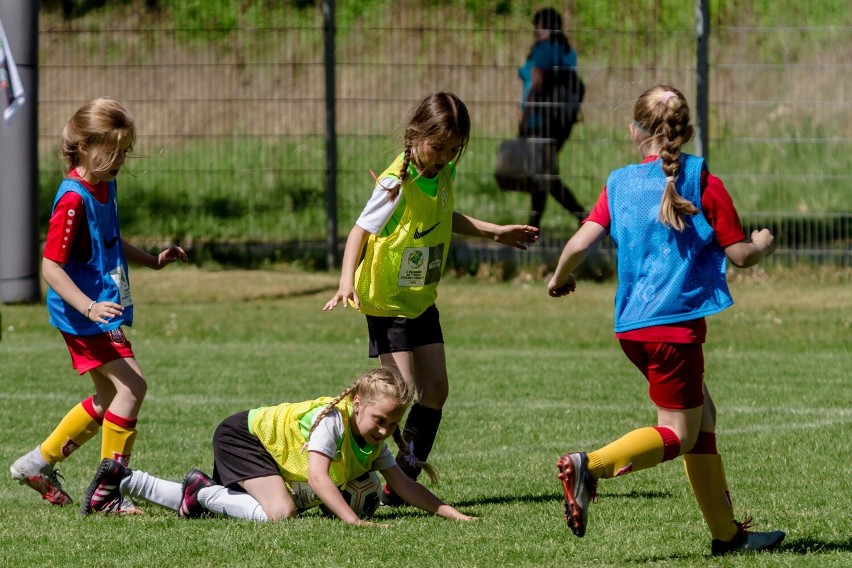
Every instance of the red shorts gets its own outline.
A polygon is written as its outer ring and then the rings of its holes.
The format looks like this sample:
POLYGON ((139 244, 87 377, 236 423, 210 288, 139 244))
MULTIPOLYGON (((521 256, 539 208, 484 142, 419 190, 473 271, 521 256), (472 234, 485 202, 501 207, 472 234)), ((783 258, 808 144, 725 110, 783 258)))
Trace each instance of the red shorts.
POLYGON ((620 342, 623 351, 635 366, 641 371, 648 381, 650 398, 657 406, 668 409, 684 410, 702 406, 704 402, 703 391, 704 357, 702 344, 686 344, 659 342, 645 342, 622 340, 620 342))
POLYGON ((122 329, 118 329, 96 335, 80 336, 61 332, 69 350, 72 360, 72 368, 76 369, 80 376, 112 360, 135 357, 130 343, 127 339, 122 329))

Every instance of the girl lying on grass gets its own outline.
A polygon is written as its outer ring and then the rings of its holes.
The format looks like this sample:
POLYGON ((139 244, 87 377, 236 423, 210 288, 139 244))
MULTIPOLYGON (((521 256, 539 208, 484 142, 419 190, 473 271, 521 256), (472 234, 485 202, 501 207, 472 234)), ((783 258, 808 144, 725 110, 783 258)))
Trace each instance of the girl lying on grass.
MULTIPOLYGON (((361 520, 341 495, 339 488, 369 471, 379 471, 392 489, 409 504, 434 514, 452 519, 471 520, 403 473, 384 441, 392 436, 402 452, 410 455, 397 426, 417 396, 414 387, 389 368, 377 368, 364 374, 333 399, 328 397, 297 403, 287 403, 240 412, 224 420, 213 435, 214 465, 212 479, 197 469, 191 470, 181 483, 161 479, 139 470, 131 470, 115 460, 103 459, 86 493, 81 513, 117 513, 123 496, 138 497, 176 511, 181 518, 193 518, 215 513, 234 518, 261 521, 275 521, 296 516, 300 511, 322 504, 344 522, 352 524, 376 524, 361 520), (293 485, 308 484, 311 491, 293 491, 293 485)), ((434 481, 436 473, 427 463, 417 463, 434 481)))

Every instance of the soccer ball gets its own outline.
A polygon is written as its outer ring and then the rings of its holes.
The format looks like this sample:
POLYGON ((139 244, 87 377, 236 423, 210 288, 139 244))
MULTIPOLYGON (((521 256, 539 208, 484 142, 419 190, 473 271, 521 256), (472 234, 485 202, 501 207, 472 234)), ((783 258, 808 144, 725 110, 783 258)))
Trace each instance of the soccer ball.
POLYGON ((321 500, 311 488, 308 482, 296 481, 292 481, 288 483, 294 503, 299 511, 303 511, 317 506, 321 504, 321 500))
MULTIPOLYGON (((370 517, 374 514, 380 503, 380 493, 382 486, 379 476, 376 472, 368 472, 353 480, 348 481, 345 488, 341 489, 341 493, 345 500, 360 518, 366 518, 370 517)), ((329 516, 335 516, 323 503, 320 507, 324 515, 329 516)))

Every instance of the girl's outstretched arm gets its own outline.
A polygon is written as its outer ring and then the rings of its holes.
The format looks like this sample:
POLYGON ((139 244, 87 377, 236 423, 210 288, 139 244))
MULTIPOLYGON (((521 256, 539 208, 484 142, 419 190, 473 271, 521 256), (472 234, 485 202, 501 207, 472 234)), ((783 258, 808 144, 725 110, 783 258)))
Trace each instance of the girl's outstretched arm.
POLYGON ((526 225, 499 225, 470 217, 454 211, 452 229, 453 233, 492 239, 502 244, 523 250, 525 250, 539 239, 539 229, 535 227, 526 225))
POLYGON ((389 487, 400 497, 409 504, 436 515, 451 519, 469 521, 477 518, 465 515, 443 501, 422 485, 411 479, 397 466, 393 466, 381 471, 389 487))
POLYGON ((360 308, 360 302, 355 290, 355 271, 370 234, 356 223, 351 230, 347 238, 342 263, 338 290, 332 298, 323 306, 323 311, 333 310, 341 301, 344 307, 348 307, 349 300, 352 301, 356 310, 360 308))
POLYGON ((123 249, 128 262, 135 264, 139 264, 155 270, 160 270, 169 264, 179 260, 184 263, 188 262, 188 258, 185 252, 181 247, 173 245, 162 251, 156 256, 151 255, 122 239, 123 249))
POLYGON ((554 273, 548 284, 548 294, 553 297, 559 297, 564 296, 574 291, 575 281, 572 273, 582 262, 591 250, 595 248, 607 233, 604 227, 593 221, 585 221, 566 244, 563 250, 554 273))

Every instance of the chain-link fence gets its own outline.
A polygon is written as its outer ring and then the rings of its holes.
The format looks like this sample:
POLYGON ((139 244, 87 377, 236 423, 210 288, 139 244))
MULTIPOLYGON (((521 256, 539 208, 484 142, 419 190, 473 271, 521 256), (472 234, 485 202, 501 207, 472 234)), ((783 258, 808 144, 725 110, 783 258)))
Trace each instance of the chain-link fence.
MULTIPOLYGON (((61 126, 87 100, 105 94, 125 100, 138 120, 140 158, 122 178, 122 224, 128 237, 196 243, 250 243, 265 250, 322 249, 326 236, 326 112, 323 15, 320 4, 298 7, 306 2, 210 2, 206 12, 186 13, 195 3, 161 2, 132 2, 66 16, 59 9, 44 9, 41 14, 39 125, 42 209, 48 208, 62 169, 56 157, 61 126)), ((852 155, 851 118, 852 13, 843 1, 710 1, 708 166, 725 183, 747 227, 771 226, 782 244, 778 259, 803 259, 850 264, 852 192, 848 155, 852 155)), ((450 89, 465 101, 473 118, 472 138, 457 179, 457 209, 475 217, 500 222, 526 222, 530 207, 530 195, 498 190, 492 174, 498 143, 516 135, 522 84, 517 74, 533 43, 531 15, 541 4, 528 1, 336 1, 337 232, 343 239, 369 196, 373 183, 369 170, 381 171, 401 149, 400 131, 409 109, 427 92, 450 89)), ((580 72, 587 87, 583 117, 560 155, 561 176, 586 208, 593 206, 610 170, 639 159, 626 131, 636 97, 649 86, 662 82, 678 86, 696 108, 696 5, 678 0, 649 0, 627 3, 601 0, 552 2, 564 16, 566 33, 578 54, 580 72)), ((549 261, 577 226, 573 217, 551 200, 543 217, 544 244, 536 254, 519 256, 523 262, 549 261)))

